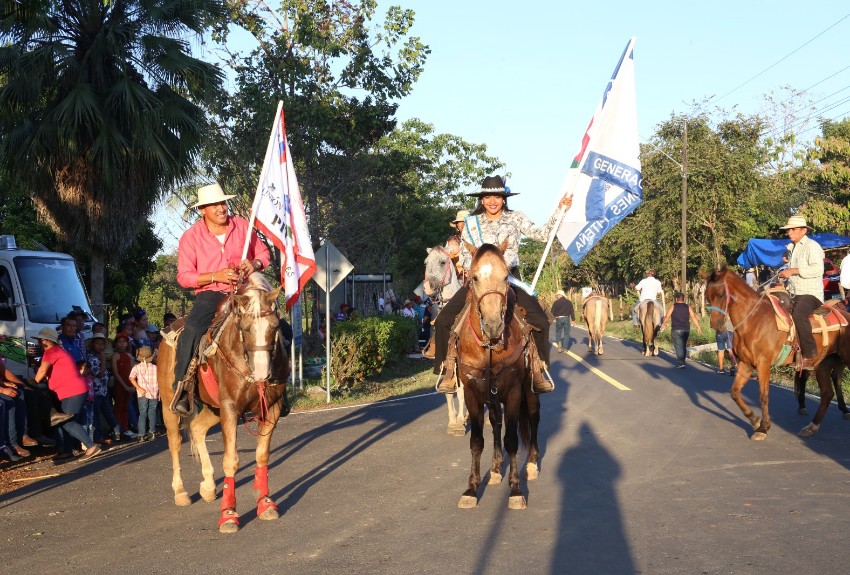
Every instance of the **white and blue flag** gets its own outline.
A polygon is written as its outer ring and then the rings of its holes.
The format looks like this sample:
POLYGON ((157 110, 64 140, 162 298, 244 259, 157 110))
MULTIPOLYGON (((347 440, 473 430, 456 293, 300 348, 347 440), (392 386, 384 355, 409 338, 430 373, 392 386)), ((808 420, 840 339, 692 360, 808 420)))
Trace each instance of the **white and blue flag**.
POLYGON ((574 159, 565 180, 562 192, 573 195, 572 208, 566 213, 556 235, 572 260, 578 265, 588 252, 611 228, 639 206, 642 201, 641 171, 636 104, 633 50, 635 38, 631 38, 604 92, 582 140, 581 149, 574 159))

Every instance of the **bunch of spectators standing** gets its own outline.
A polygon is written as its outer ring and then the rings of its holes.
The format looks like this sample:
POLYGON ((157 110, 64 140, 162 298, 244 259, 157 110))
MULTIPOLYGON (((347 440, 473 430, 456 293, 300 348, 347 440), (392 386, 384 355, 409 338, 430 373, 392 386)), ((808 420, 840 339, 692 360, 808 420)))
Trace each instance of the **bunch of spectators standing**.
MULTIPOLYGON (((90 337, 83 335, 86 312, 74 310, 61 320, 56 329, 48 327, 39 332, 37 339, 43 350, 40 365, 33 378, 25 381, 8 369, 5 358, 0 354, 0 370, 4 374, 0 386, 0 458, 15 462, 31 456, 31 447, 56 448, 54 460, 89 459, 96 456, 105 447, 121 441, 150 442, 159 428, 163 430, 156 372, 156 351, 161 338, 159 327, 150 323, 144 309, 123 317, 113 337, 109 338, 104 323, 93 323, 90 337)), ((168 312, 162 320, 165 328, 177 318, 168 312)))

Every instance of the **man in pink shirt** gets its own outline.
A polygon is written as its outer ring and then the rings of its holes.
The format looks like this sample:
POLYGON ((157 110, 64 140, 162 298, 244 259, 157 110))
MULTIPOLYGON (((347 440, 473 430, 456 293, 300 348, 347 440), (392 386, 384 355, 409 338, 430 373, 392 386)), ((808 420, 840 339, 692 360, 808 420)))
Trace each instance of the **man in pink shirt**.
POLYGON ((229 215, 227 201, 234 195, 225 195, 218 183, 198 188, 198 200, 194 206, 202 217, 182 235, 178 247, 177 281, 183 288, 195 288, 196 298, 178 341, 174 369, 176 394, 171 406, 172 411, 185 416, 191 412, 187 396, 188 387, 194 380, 195 370, 189 368, 202 337, 209 327, 219 304, 236 285, 240 277, 264 269, 270 262, 270 252, 253 230, 246 258, 242 260, 242 253, 249 228, 248 223, 244 218, 229 215))

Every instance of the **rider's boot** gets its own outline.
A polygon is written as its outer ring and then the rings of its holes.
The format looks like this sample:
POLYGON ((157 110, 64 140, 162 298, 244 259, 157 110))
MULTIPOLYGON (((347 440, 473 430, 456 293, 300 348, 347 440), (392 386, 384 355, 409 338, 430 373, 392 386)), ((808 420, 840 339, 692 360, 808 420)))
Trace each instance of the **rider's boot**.
POLYGON ((538 358, 534 358, 532 365, 532 392, 540 394, 550 392, 554 390, 554 384, 546 378, 545 371, 545 364, 538 358))
POLYGON ((186 374, 181 380, 177 381, 173 384, 173 389, 175 390, 175 394, 170 405, 171 411, 181 416, 188 416, 191 412, 191 408, 188 397, 188 390, 194 379, 197 366, 197 359, 193 358, 187 370, 186 374))
POLYGON ((457 392, 457 384, 458 384, 456 375, 455 362, 447 358, 444 363, 444 366, 441 378, 436 386, 436 390, 441 393, 450 394, 457 392))

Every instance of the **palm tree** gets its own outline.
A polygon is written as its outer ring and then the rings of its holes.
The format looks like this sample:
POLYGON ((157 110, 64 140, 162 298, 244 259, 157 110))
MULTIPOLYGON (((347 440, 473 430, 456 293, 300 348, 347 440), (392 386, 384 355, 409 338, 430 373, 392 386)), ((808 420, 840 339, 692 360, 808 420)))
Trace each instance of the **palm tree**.
POLYGON ((221 90, 222 70, 191 55, 190 36, 200 39, 212 24, 222 21, 225 11, 221 0, 0 0, 0 137, 0 161, 32 194, 39 214, 72 249, 90 252, 90 292, 97 311, 103 303, 104 266, 124 254, 140 225, 145 225, 156 201, 173 186, 190 178, 207 126, 204 108, 221 90))

